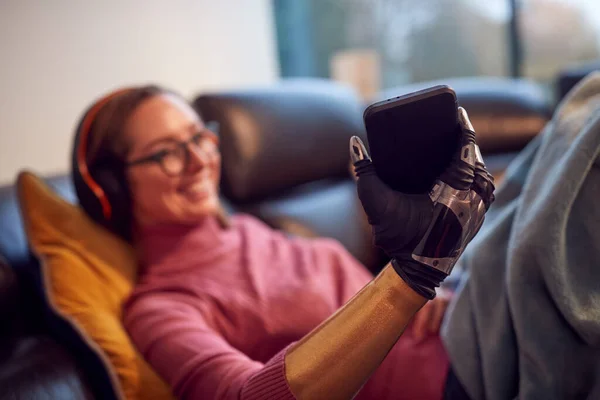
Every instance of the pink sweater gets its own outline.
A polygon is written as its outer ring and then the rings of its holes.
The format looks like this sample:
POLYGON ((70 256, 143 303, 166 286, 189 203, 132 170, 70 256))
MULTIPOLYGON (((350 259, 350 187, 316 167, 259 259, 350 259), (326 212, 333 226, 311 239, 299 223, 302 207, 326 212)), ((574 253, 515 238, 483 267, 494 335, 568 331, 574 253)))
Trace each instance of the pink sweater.
MULTIPOLYGON (((149 229, 140 235, 144 272, 137 287, 125 306, 124 323, 138 349, 153 367, 172 387, 176 396, 185 399, 294 399, 285 379, 284 360, 286 349, 328 317, 373 278, 371 274, 335 241, 328 239, 313 239, 289 238, 248 215, 234 216, 232 228, 225 231, 212 218, 195 227, 172 226, 149 229)), ((441 342, 436 335, 418 343, 412 338, 410 326, 363 389, 356 399, 440 399, 448 364, 441 342)))

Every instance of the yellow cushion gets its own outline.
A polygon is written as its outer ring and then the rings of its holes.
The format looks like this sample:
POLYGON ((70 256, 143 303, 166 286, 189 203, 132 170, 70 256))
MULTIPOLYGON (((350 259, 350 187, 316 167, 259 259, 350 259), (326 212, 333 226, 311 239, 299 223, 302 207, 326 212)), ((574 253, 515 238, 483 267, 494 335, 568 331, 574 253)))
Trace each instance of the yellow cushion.
POLYGON ((40 260, 45 290, 50 307, 73 325, 90 347, 98 353, 108 370, 117 394, 124 399, 174 399, 169 387, 149 366, 135 349, 121 323, 122 305, 132 290, 136 280, 137 265, 132 247, 127 243, 92 221, 80 208, 65 201, 52 191, 41 179, 29 172, 22 172, 17 181, 20 205, 26 232, 32 250, 40 260))

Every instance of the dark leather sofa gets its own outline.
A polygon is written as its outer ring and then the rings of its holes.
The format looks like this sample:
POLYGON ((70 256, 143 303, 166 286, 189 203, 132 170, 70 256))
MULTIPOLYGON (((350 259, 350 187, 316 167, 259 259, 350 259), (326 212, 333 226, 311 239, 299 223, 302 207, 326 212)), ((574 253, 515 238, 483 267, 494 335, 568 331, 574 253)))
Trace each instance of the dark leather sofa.
MULTIPOLYGON (((348 138, 355 134, 365 138, 361 116, 365 106, 346 88, 321 80, 294 80, 271 87, 203 94, 194 99, 194 105, 205 120, 219 120, 223 160, 222 194, 228 210, 254 214, 272 226, 294 234, 330 236, 340 240, 355 256, 376 273, 386 260, 384 256, 371 246, 369 230, 355 195, 354 183, 349 175, 348 138)), ((36 289, 40 278, 35 272, 36 259, 30 254, 22 227, 14 186, 10 185, 0 188, 0 286, 0 399, 75 399, 96 398, 98 384, 93 373, 82 360, 83 355, 69 340, 55 335, 43 316, 43 303, 36 289)), ((482 78, 443 81, 456 89, 460 103, 466 108, 474 122, 488 167, 499 179, 506 166, 518 151, 537 134, 551 115, 553 100, 533 82, 482 78)), ((76 202, 69 175, 47 177, 47 182, 68 201, 76 202)), ((390 89, 380 94, 379 98, 394 96, 432 83, 390 89)))

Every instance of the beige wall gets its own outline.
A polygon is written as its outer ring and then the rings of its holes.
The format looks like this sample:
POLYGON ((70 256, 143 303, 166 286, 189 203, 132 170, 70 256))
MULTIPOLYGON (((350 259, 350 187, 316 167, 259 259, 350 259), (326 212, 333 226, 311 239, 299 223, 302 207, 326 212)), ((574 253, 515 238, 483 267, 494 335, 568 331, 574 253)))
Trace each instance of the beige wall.
POLYGON ((278 75, 273 15, 270 0, 85 0, 1 0, 0 5, 0 184, 12 182, 17 172, 25 167, 43 175, 67 171, 74 126, 85 106, 99 94, 122 84, 157 82, 179 90, 188 97, 203 90, 268 84, 276 80, 278 75))

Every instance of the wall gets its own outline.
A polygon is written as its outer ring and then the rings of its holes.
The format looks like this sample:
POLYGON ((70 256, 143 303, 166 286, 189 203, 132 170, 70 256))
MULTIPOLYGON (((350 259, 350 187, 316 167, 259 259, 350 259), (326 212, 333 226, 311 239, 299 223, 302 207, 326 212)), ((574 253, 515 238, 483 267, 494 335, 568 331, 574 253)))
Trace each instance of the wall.
POLYGON ((123 84, 155 82, 174 88, 189 97, 203 90, 220 89, 267 84, 276 81, 278 74, 274 25, 270 0, 103 0, 88 1, 66 0, 2 0, 0 7, 0 184, 12 182, 20 169, 27 168, 44 175, 68 171, 73 129, 84 108, 99 94, 123 84))

